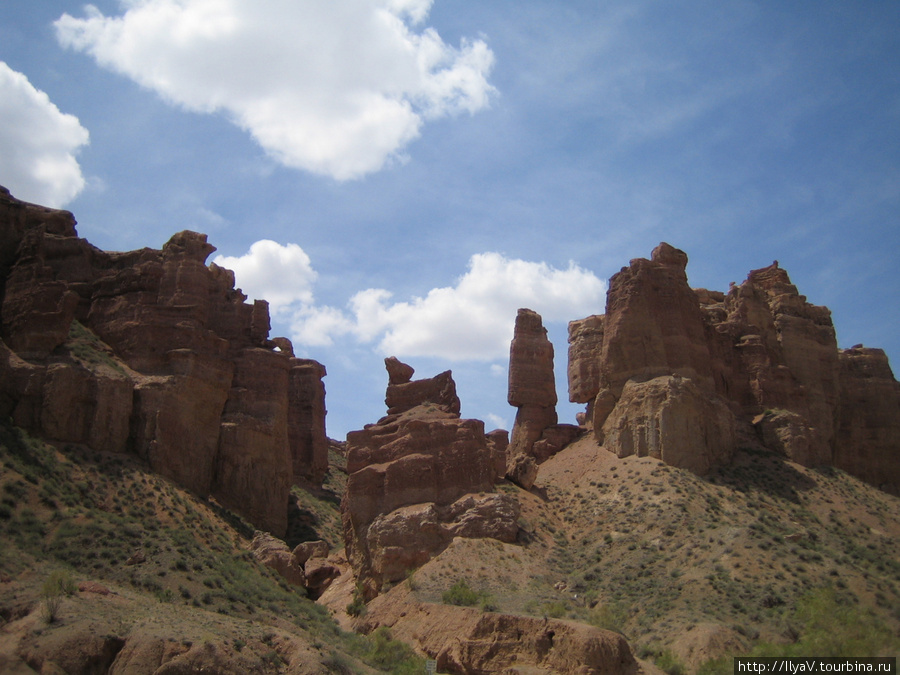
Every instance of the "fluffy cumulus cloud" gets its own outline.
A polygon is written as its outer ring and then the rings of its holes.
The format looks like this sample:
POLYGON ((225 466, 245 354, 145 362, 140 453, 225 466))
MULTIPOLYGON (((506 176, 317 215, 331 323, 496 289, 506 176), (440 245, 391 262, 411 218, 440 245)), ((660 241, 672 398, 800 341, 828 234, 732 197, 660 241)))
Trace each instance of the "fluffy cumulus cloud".
POLYGON ((395 303, 387 290, 371 289, 356 294, 350 302, 357 334, 364 340, 377 340, 380 352, 405 356, 436 356, 453 360, 462 359, 489 360, 507 355, 517 309, 525 306, 539 312, 546 321, 563 321, 594 312, 604 304, 606 284, 592 273, 573 264, 564 269, 557 269, 543 263, 509 259, 497 253, 484 253, 471 256, 468 270, 453 287, 435 288, 425 296, 395 303))
POLYGON ((299 245, 291 243, 285 245, 269 240, 261 240, 253 243, 248 252, 240 257, 216 256, 213 261, 217 265, 234 271, 237 286, 251 299, 264 299, 268 301, 271 313, 276 316, 282 316, 313 304, 313 293, 312 288, 317 276, 308 256, 299 245))
POLYGON ((64 206, 82 191, 86 183, 76 157, 80 148, 88 143, 89 135, 75 116, 63 113, 52 103, 47 94, 36 89, 24 74, 14 71, 4 62, 0 62, 0 183, 6 187, 18 198, 54 207, 64 206))
POLYGON ((404 159, 404 150, 428 119, 464 112, 472 113, 488 105, 493 89, 488 80, 494 56, 484 41, 464 39, 458 47, 447 45, 433 28, 423 27, 432 0, 147 0, 129 0, 122 16, 106 16, 90 5, 82 19, 65 14, 54 23, 60 44, 92 55, 98 64, 127 76, 174 103, 199 112, 223 111, 238 125, 249 132, 271 157, 284 165, 345 180, 381 169, 386 163, 404 159))
MULTIPOLYGON (((353 294, 345 310, 316 303, 313 287, 318 276, 307 254, 296 244, 283 245, 273 241, 261 240, 253 244, 247 253, 238 257, 217 256, 212 262, 235 271, 236 285, 250 297, 269 301, 274 319, 289 326, 294 344, 310 347, 332 345, 337 338, 349 338, 361 344, 371 344, 384 355, 437 357, 453 360, 489 360, 507 357, 517 309, 525 306, 539 312, 546 321, 566 321, 595 312, 605 303, 606 283, 590 272, 572 263, 565 269, 558 269, 544 263, 510 259, 494 252, 472 255, 467 272, 452 286, 432 289, 425 296, 397 302, 386 289, 366 289, 353 294)), ((496 365, 492 372, 502 376, 506 370, 496 365)))

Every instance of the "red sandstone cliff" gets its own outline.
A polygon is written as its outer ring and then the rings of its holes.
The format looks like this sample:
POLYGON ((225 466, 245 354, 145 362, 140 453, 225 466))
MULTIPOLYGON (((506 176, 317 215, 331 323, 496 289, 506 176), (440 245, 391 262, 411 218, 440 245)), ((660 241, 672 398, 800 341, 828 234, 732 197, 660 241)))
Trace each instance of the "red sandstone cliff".
POLYGON ((288 492, 296 476, 320 481, 327 467, 323 378, 325 368, 313 361, 294 358, 287 339, 269 340, 268 304, 260 300, 251 305, 235 286, 233 272, 205 262, 214 249, 202 234, 184 231, 173 236, 161 251, 148 249, 122 253, 105 253, 77 236, 73 214, 23 203, 0 188, 0 412, 30 432, 53 441, 80 443, 105 452, 132 452, 147 460, 151 468, 203 496, 212 496, 263 529, 282 535, 286 528, 288 492))
POLYGON ((742 431, 753 427, 762 444, 806 466, 834 465, 876 485, 897 491, 900 485, 900 391, 883 351, 859 348, 839 351, 829 309, 808 303, 777 263, 751 272, 744 283, 732 286, 727 294, 688 287, 685 253, 664 243, 654 250, 650 260, 636 259, 611 278, 605 315, 574 321, 569 324, 569 400, 588 404, 584 422, 607 448, 621 456, 635 454, 656 456, 671 464, 703 473, 714 465, 727 463, 742 431))

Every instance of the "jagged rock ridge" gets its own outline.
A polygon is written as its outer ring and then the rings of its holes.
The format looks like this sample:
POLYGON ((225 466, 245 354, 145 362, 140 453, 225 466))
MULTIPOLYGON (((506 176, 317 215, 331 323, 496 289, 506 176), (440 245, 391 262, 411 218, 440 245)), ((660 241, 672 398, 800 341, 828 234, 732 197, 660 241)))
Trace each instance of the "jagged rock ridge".
POLYGON ((727 463, 742 434, 752 428, 764 445, 805 466, 832 465, 893 492, 900 488, 900 390, 882 350, 859 347, 839 351, 829 309, 808 303, 777 263, 750 273, 746 281, 725 293, 688 287, 686 272, 687 254, 663 242, 653 252, 650 260, 636 259, 611 278, 605 314, 569 323, 569 400, 588 404, 582 421, 608 449, 620 455, 651 455, 702 474, 714 465, 727 463))
POLYGON ((315 361, 295 358, 287 338, 270 339, 267 302, 246 303, 230 271, 205 261, 215 249, 204 235, 187 231, 175 234, 161 250, 145 249, 122 253, 105 253, 77 236, 73 214, 21 202, 0 188, 0 314, 0 412, 30 432, 53 441, 81 443, 103 452, 132 452, 148 460, 151 468, 202 496, 211 495, 259 527, 281 536, 286 529, 288 492, 296 477, 320 482, 327 468, 323 366, 315 361), (94 355, 83 358, 69 348, 78 339, 90 341, 94 355))

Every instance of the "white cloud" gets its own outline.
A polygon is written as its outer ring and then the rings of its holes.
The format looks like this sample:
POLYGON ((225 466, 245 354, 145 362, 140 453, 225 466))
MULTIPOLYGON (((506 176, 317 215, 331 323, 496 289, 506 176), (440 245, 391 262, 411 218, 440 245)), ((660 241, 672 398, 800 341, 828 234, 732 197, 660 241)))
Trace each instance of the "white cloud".
MULTIPOLYGON (((328 308, 328 322, 317 313, 310 316, 318 321, 317 328, 331 329, 334 335, 353 333, 362 342, 377 342, 379 352, 401 357, 428 356, 457 360, 487 360, 507 357, 517 309, 525 306, 541 313, 545 321, 566 321, 595 312, 605 301, 606 284, 592 273, 572 264, 566 269, 555 269, 546 264, 505 258, 496 252, 472 255, 468 270, 453 287, 431 289, 426 296, 396 303, 385 289, 366 289, 354 295, 349 304, 352 318, 328 308)), ((310 330, 305 317, 297 316, 294 338, 301 342, 315 332, 310 330)))
POLYGON ((4 62, 0 62, 0 182, 19 199, 53 207, 61 207, 76 197, 86 184, 76 157, 78 150, 89 142, 89 135, 75 116, 61 113, 45 93, 36 89, 24 74, 14 71, 4 62))
POLYGON ((492 424, 494 429, 507 429, 508 427, 507 422, 505 418, 500 416, 493 413, 487 413, 485 416, 485 422, 492 424))
POLYGON ((432 289, 425 297, 391 304, 385 292, 366 291, 354 297, 351 303, 363 336, 384 332, 378 349, 385 353, 407 356, 437 356, 453 360, 462 359, 488 360, 507 356, 518 307, 527 307, 540 313, 545 321, 567 321, 596 311, 605 301, 606 284, 592 273, 571 263, 567 269, 555 269, 546 264, 506 258, 497 252, 472 255, 467 273, 460 278, 456 286, 432 289))
MULTIPOLYGON (((506 359, 518 308, 527 307, 540 313, 545 321, 567 321, 597 312, 605 303, 606 282, 571 262, 566 269, 556 269, 544 263, 509 259, 497 253, 476 254, 470 258, 468 271, 451 287, 436 288, 409 301, 393 301, 391 293, 384 289, 366 289, 353 294, 346 311, 316 303, 313 287, 318 276, 307 254, 296 244, 282 245, 270 240, 254 242, 247 254, 239 257, 217 256, 212 262, 235 272, 236 284, 250 297, 269 301, 273 317, 289 326, 294 344, 308 346, 330 346, 336 338, 348 336, 362 344, 376 343, 377 350, 385 355, 435 357, 456 361, 506 359)), ((497 376, 505 373, 505 367, 493 364, 490 372, 497 376)))
POLYGON ((412 30, 427 18, 432 0, 256 0, 143 0, 127 3, 124 15, 110 18, 88 5, 84 19, 64 14, 55 24, 60 44, 92 55, 100 65, 126 75, 171 102, 199 112, 224 111, 238 125, 249 132, 274 159, 284 165, 345 180, 378 170, 391 161, 403 161, 405 146, 418 137, 425 120, 462 112, 473 113, 487 106, 494 90, 487 80, 494 56, 483 40, 462 40, 458 49, 445 44, 434 29, 412 30))
POLYGON ((282 245, 270 240, 260 240, 251 245, 248 253, 240 257, 216 256, 213 261, 217 265, 234 271, 237 285, 250 299, 264 299, 268 301, 272 314, 277 315, 298 311, 298 307, 309 306, 313 301, 312 287, 317 275, 308 256, 299 245, 291 243, 282 245))

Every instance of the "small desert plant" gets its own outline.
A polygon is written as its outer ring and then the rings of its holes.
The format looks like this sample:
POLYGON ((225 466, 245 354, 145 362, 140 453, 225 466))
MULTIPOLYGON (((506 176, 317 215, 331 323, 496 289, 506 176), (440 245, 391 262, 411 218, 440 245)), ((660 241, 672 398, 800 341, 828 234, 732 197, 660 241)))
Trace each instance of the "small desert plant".
POLYGON ((49 624, 57 620, 62 602, 64 596, 74 594, 76 587, 69 573, 61 570, 56 570, 49 575, 42 586, 41 592, 42 606, 42 618, 49 624))
POLYGON ((353 593, 351 602, 347 604, 346 611, 348 615, 356 617, 365 613, 366 605, 361 587, 357 586, 353 593))

